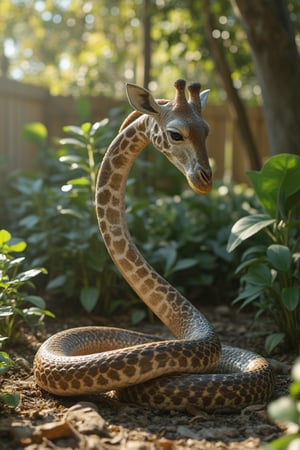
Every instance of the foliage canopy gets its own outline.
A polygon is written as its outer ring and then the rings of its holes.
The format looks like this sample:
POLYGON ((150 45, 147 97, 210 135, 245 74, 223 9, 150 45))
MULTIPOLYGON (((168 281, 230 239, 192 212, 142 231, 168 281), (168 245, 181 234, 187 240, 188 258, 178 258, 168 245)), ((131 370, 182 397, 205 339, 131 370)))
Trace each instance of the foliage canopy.
MULTIPOLYGON (((64 0, 60 1, 36 0, 2 0, 0 7, 0 44, 1 70, 2 74, 19 80, 35 83, 49 87, 53 94, 97 94, 101 92, 110 95, 123 95, 123 81, 136 82, 141 84, 143 67, 143 40, 145 13, 145 4, 149 5, 148 12, 151 22, 151 79, 156 80, 157 85, 149 86, 167 95, 170 88, 169 80, 184 77, 191 80, 198 80, 216 90, 218 82, 205 33, 205 16, 202 3, 193 4, 188 0, 177 2, 173 0, 137 0, 133 1, 115 0, 64 0)), ((216 18, 217 27, 214 31, 214 38, 222 40, 227 52, 235 87, 240 90, 245 98, 252 98, 259 95, 260 91, 254 76, 247 40, 232 9, 230 0, 210 3, 216 18)), ((291 17, 296 25, 299 21, 300 1, 290 2, 291 17)))

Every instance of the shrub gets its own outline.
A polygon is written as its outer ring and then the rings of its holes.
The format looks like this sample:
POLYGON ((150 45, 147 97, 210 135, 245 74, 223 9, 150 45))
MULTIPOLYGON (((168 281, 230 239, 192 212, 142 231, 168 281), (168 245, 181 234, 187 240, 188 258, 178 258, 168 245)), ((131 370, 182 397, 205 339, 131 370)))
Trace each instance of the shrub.
MULTIPOLYGON (((5 341, 9 340, 13 342, 20 339, 21 335, 21 325, 28 325, 41 320, 46 315, 54 317, 50 312, 45 309, 45 302, 41 297, 28 293, 28 289, 31 290, 35 287, 31 279, 42 273, 45 273, 45 269, 39 268, 30 269, 25 271, 20 271, 21 266, 25 258, 24 256, 14 256, 23 252, 26 247, 26 242, 14 240, 11 235, 7 230, 2 229, 0 232, 0 349, 5 341)), ((15 394, 4 392, 0 392, 0 401, 9 406, 17 406, 19 401, 19 396, 15 394)), ((0 375, 7 371, 13 363, 7 352, 0 351, 0 375)))
MULTIPOLYGON (((18 406, 19 402, 19 396, 16 394, 4 392, 0 392, 0 402, 12 407, 18 406)), ((4 374, 11 366, 14 363, 6 352, 0 352, 0 376, 4 374)), ((1 343, 1 337, 0 339, 0 345, 1 343)))
POLYGON ((20 323, 31 324, 34 320, 43 318, 44 315, 53 316, 49 311, 45 309, 45 302, 40 296, 29 294, 26 290, 35 288, 31 280, 38 275, 47 272, 42 268, 35 268, 24 271, 20 271, 21 265, 25 258, 24 256, 16 257, 13 255, 23 252, 26 247, 26 243, 22 241, 13 242, 11 235, 7 230, 0 230, 0 338, 2 342, 7 339, 14 341, 20 339, 20 323))
MULTIPOLYGON (((93 125, 86 123, 78 127, 71 126, 63 128, 68 137, 61 139, 57 150, 47 150, 46 145, 40 142, 41 133, 36 141, 40 143, 42 166, 39 172, 20 171, 10 176, 4 202, 9 218, 9 226, 29 243, 32 263, 48 267, 48 288, 56 297, 80 300, 83 307, 90 312, 96 307, 100 313, 110 314, 119 307, 127 308, 140 303, 125 282, 118 274, 106 250, 98 228, 95 213, 94 195, 96 172, 106 148, 116 132, 106 120, 93 125)), ((157 152, 149 149, 142 153, 136 161, 127 184, 126 200, 127 204, 127 218, 132 236, 148 261, 173 284, 195 301, 205 293, 205 300, 213 298, 225 300, 224 283, 226 287, 226 298, 236 291, 236 282, 233 278, 233 269, 236 265, 238 255, 226 253, 226 244, 232 223, 254 207, 252 190, 242 185, 224 185, 216 182, 211 193, 206 196, 199 196, 187 189, 183 176, 177 171, 157 152)), ((34 137, 35 125, 30 132, 34 137)))
POLYGON ((243 254, 241 263, 237 268, 237 273, 241 274, 241 290, 234 302, 242 302, 242 307, 253 303, 258 310, 257 317, 264 313, 275 325, 278 331, 266 338, 266 348, 270 353, 274 347, 284 340, 293 348, 299 349, 300 321, 300 273, 299 269, 300 255, 300 185, 299 181, 300 165, 300 157, 292 154, 280 154, 269 159, 260 172, 250 170, 247 174, 256 194, 264 210, 264 214, 253 214, 242 218, 236 222, 232 229, 227 248, 231 252, 245 241, 249 243, 243 254))
POLYGON ((300 446, 300 358, 297 358, 292 369, 292 382, 289 391, 289 395, 279 398, 271 403, 268 408, 268 412, 272 419, 277 420, 284 423, 290 427, 290 433, 278 439, 263 447, 266 450, 297 450, 300 446))

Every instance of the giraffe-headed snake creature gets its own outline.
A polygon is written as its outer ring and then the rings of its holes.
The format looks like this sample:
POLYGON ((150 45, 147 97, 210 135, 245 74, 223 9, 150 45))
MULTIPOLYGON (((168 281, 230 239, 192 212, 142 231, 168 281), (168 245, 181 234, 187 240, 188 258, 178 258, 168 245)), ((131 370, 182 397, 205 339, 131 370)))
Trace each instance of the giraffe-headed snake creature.
POLYGON ((135 111, 130 114, 106 152, 98 174, 96 189, 96 210, 100 229, 109 254, 127 282, 142 300, 168 328, 173 335, 173 340, 117 328, 92 326, 65 330, 52 336, 42 344, 36 355, 34 363, 34 375, 36 383, 43 389, 55 395, 70 396, 115 391, 120 399, 136 402, 158 409, 177 410, 187 410, 193 406, 206 411, 223 410, 238 410, 249 405, 267 401, 273 391, 274 383, 272 371, 266 359, 252 352, 221 344, 212 326, 201 312, 153 269, 140 253, 133 242, 126 223, 125 204, 124 198, 127 178, 135 159, 147 144, 152 143, 186 178, 190 186, 196 193, 205 194, 211 190, 212 176, 206 149, 206 140, 209 128, 202 116, 202 110, 209 92, 200 90, 200 84, 195 83, 187 87, 189 95, 187 100, 184 80, 177 80, 175 84, 176 94, 174 100, 155 100, 147 90, 132 84, 127 84, 127 96, 135 111))

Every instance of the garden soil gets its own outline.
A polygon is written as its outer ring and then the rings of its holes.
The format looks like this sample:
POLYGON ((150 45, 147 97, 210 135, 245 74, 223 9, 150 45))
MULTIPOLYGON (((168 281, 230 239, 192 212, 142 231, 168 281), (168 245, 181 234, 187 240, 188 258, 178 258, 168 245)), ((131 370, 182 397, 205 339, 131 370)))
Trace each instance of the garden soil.
MULTIPOLYGON (((62 329, 85 325, 105 325, 118 326, 167 337, 169 332, 157 321, 141 323, 136 326, 131 326, 129 316, 119 316, 108 319, 103 317, 78 315, 69 318, 63 317, 58 312, 55 319, 47 319, 44 328, 36 333, 28 333, 22 342, 6 349, 10 356, 15 362, 13 366, 1 379, 0 392, 14 392, 20 395, 20 405, 13 409, 0 404, 0 450, 20 449, 33 450, 68 449, 91 450, 103 449, 112 450, 118 449, 129 450, 180 450, 184 449, 207 450, 217 449, 224 450, 239 450, 256 449, 280 436, 288 431, 284 424, 274 422, 269 418, 266 405, 252 405, 239 412, 226 412, 211 414, 193 408, 185 413, 172 411, 162 412, 132 404, 121 403, 115 399, 106 396, 75 398, 58 398, 43 392, 35 385, 32 374, 32 366, 34 355, 40 344, 46 337, 62 329)), ((253 316, 221 306, 204 312, 215 328, 224 344, 239 346, 264 354, 264 337, 269 331, 263 323, 253 323, 253 316)), ((276 386, 275 397, 285 394, 288 390, 290 369, 296 355, 280 349, 273 357, 276 362, 276 386)))

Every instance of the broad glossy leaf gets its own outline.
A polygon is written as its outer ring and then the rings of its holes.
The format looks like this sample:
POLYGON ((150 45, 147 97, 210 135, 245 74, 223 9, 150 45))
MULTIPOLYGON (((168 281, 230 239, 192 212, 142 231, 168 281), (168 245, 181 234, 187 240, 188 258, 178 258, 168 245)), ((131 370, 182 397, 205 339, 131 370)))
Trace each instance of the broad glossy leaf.
POLYGON ((227 251, 231 252, 241 244, 245 240, 249 238, 268 226, 274 223, 277 220, 270 218, 270 215, 260 214, 254 214, 249 216, 243 217, 236 222, 231 229, 231 233, 228 240, 227 247, 227 251))
POLYGON ((146 318, 147 314, 146 310, 142 309, 137 309, 133 311, 131 315, 131 322, 133 325, 137 325, 138 324, 143 320, 146 318))
POLYGON ((7 230, 3 229, 1 229, 0 232, 0 246, 1 246, 6 243, 10 240, 12 236, 11 235, 7 230))
POLYGON ((19 223, 21 227, 30 228, 34 227, 39 221, 40 220, 39 216, 34 214, 30 214, 30 215, 24 217, 19 223))
POLYGON ((300 287, 298 286, 293 286, 295 287, 290 287, 282 289, 282 300, 284 304, 284 305, 288 311, 293 311, 298 307, 300 299, 300 287))
POLYGON ((30 303, 34 305, 39 308, 45 308, 45 303, 44 299, 38 296, 32 295, 28 295, 24 297, 24 301, 25 300, 30 303))
POLYGON ((92 124, 90 122, 86 122, 81 125, 82 132, 83 130, 84 135, 89 135, 90 129, 91 131, 92 124))
POLYGON ((290 249, 286 246, 277 244, 273 244, 268 247, 267 252, 267 258, 268 260, 276 270, 283 271, 285 272, 289 270, 292 260, 292 257, 290 249))
POLYGON ((83 132, 80 126, 76 126, 70 125, 68 126, 64 126, 63 129, 64 132, 74 134, 72 135, 76 135, 83 136, 83 132))
POLYGON ((31 269, 24 272, 19 273, 16 277, 16 280, 21 281, 25 281, 29 280, 34 277, 42 273, 45 273, 45 269, 41 268, 34 268, 36 269, 31 269))
POLYGON ((250 268, 249 267, 248 273, 244 276, 244 280, 248 283, 258 286, 266 287, 271 285, 272 283, 272 274, 270 269, 265 264, 261 263, 260 263, 250 268))
POLYGON ((79 178, 73 179, 68 181, 68 184, 73 185, 89 185, 91 184, 89 179, 86 177, 81 177, 79 178))
POLYGON ((100 293, 100 289, 96 287, 85 287, 81 289, 80 294, 80 300, 81 304, 83 307, 87 312, 91 312, 93 310, 97 303, 99 298, 100 293))
POLYGON ((24 241, 20 241, 8 246, 7 248, 8 252, 13 253, 11 252, 17 253, 22 252, 26 249, 27 245, 24 241))
POLYGON ((172 272, 183 270, 194 266, 198 264, 198 260, 194 258, 185 258, 180 260, 179 260, 172 269, 172 272))
MULTIPOLYGON (((299 190, 300 157, 298 155, 281 153, 270 158, 263 167, 260 172, 254 171, 248 171, 247 175, 262 205, 272 218, 276 218, 278 210, 278 192, 284 193, 285 198, 284 203, 287 199, 287 198, 299 190)), ((281 203, 281 210, 283 206, 281 203)))
POLYGON ((251 301, 255 299, 263 292, 264 288, 260 286, 252 285, 248 285, 234 300, 233 302, 235 303, 241 300, 251 298, 251 301))
POLYGON ((99 133, 101 128, 102 128, 108 124, 109 120, 110 119, 106 118, 99 122, 95 122, 92 126, 91 130, 90 131, 90 135, 93 136, 99 133))
POLYGON ((5 317, 10 316, 14 314, 14 311, 12 306, 0 306, 0 318, 3 317, 5 317))
MULTIPOLYGON (((82 142, 82 139, 70 138, 63 138, 58 142, 62 145, 64 145, 76 148, 85 148, 86 146, 85 142, 82 142)), ((67 162, 66 160, 65 158, 65 162, 67 162)), ((60 160, 62 160, 61 157, 60 160)))
POLYGON ((26 124, 23 128, 22 133, 23 131, 23 136, 30 141, 31 141, 40 146, 46 144, 48 133, 46 126, 43 123, 39 122, 33 122, 26 124))
POLYGON ((3 393, 4 392, 0 393, 0 401, 10 407, 14 407, 18 406, 20 399, 18 395, 17 394, 3 393))
POLYGON ((275 347, 284 340, 285 336, 285 334, 280 332, 276 333, 274 333, 270 335, 266 338, 265 345, 266 352, 270 354, 275 347))
POLYGON ((235 272, 237 274, 242 271, 249 266, 251 266, 253 264, 258 262, 258 258, 256 257, 257 258, 252 258, 248 259, 240 264, 239 265, 236 269, 235 272))
POLYGON ((49 281, 46 287, 47 291, 48 290, 56 289, 61 287, 65 284, 67 279, 66 275, 60 275, 56 277, 49 281))
POLYGON ((53 318, 56 316, 53 313, 48 310, 42 308, 36 307, 31 307, 29 308, 23 309, 23 313, 24 317, 31 316, 36 316, 38 317, 45 316, 53 318))

